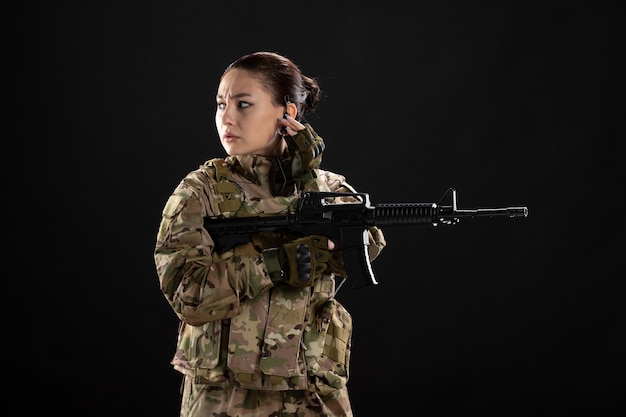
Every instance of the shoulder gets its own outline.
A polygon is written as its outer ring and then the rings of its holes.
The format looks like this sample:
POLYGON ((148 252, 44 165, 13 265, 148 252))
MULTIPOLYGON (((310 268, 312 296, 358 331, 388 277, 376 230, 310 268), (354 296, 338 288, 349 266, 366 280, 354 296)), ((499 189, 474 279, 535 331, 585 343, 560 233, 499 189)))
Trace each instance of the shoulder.
POLYGON ((191 173, 202 173, 210 177, 215 178, 216 176, 216 172, 226 168, 228 166, 223 158, 213 158, 206 161, 196 170, 191 173))
POLYGON ((166 205, 165 213, 171 216, 180 212, 183 208, 197 205, 204 207, 204 211, 210 210, 211 203, 210 202, 214 197, 214 185, 216 182, 216 173, 215 164, 220 162, 220 158, 215 158, 205 162, 196 169, 188 173, 180 182, 174 191, 170 196, 166 205))
POLYGON ((207 186, 216 182, 218 167, 223 167, 223 159, 219 158, 214 158, 206 161, 196 169, 188 173, 182 181, 183 184, 195 189, 205 189, 207 186))

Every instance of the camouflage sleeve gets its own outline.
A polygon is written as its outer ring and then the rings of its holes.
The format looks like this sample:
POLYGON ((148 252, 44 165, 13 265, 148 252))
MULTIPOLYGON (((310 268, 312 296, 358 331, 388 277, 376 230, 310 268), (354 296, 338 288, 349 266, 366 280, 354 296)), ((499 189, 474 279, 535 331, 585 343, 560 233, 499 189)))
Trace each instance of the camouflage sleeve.
POLYGON ((168 200, 163 210, 154 253, 155 263, 161 290, 179 318, 189 324, 196 326, 211 321, 232 317, 238 314, 241 308, 241 303, 247 298, 251 298, 273 285, 259 256, 252 251, 249 256, 237 255, 232 251, 226 254, 218 256, 212 252, 213 242, 203 226, 203 217, 213 214, 210 195, 212 191, 207 182, 203 181, 202 174, 197 172, 189 175, 179 184, 168 200))
MULTIPOLYGON (((317 179, 310 182, 305 185, 305 188, 316 191, 323 191, 340 192, 355 193, 357 192, 346 180, 345 176, 325 170, 317 170, 317 179)), ((369 230, 369 242, 368 251, 370 262, 374 260, 386 246, 386 241, 383 233, 381 229, 377 227, 371 227, 369 230)))

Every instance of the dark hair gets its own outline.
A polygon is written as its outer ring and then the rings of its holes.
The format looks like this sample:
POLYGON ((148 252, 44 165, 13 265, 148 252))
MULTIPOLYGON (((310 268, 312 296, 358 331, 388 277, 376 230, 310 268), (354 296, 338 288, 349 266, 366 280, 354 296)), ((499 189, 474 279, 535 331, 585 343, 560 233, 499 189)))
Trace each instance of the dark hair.
POLYGON ((260 51, 245 55, 228 65, 224 71, 222 77, 232 69, 240 69, 245 70, 253 74, 273 97, 274 104, 283 105, 287 99, 298 107, 296 120, 302 120, 306 114, 312 113, 316 108, 321 96, 321 90, 316 79, 304 75, 298 67, 289 59, 275 52, 260 51))

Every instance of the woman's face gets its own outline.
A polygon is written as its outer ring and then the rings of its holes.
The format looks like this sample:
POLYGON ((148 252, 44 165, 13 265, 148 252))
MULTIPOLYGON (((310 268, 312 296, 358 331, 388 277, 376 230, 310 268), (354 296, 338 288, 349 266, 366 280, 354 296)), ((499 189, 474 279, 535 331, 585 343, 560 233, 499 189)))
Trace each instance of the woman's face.
POLYGON ((256 154, 266 156, 282 155, 286 144, 278 133, 278 119, 285 113, 285 107, 274 105, 270 94, 262 88, 260 82, 247 71, 238 69, 232 69, 221 79, 216 97, 217 107, 215 117, 216 126, 222 145, 228 155, 256 154))

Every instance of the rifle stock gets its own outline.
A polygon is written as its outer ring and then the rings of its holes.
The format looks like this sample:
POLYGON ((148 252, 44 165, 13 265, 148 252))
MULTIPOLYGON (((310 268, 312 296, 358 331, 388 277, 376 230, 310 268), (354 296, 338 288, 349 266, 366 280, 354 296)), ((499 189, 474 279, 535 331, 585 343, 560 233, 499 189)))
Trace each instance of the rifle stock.
POLYGON ((369 242, 368 231, 370 227, 421 227, 456 224, 463 218, 490 217, 528 217, 528 208, 524 206, 516 207, 492 208, 458 209, 456 201, 456 190, 450 187, 438 203, 396 203, 371 205, 368 193, 305 192, 298 202, 296 212, 278 216, 261 216, 228 218, 220 217, 207 217, 204 221, 204 226, 215 242, 215 251, 227 250, 238 244, 249 242, 252 235, 260 232, 280 229, 303 236, 314 235, 327 236, 337 245, 337 249, 342 251, 345 269, 352 288, 357 289, 378 283, 372 270, 367 247, 369 242), (357 201, 336 203, 329 201, 337 197, 351 197, 357 201))

